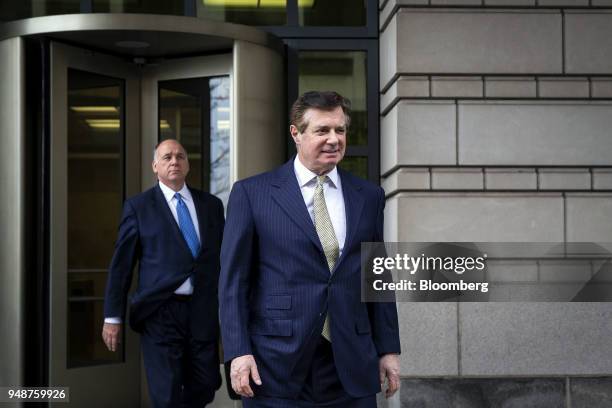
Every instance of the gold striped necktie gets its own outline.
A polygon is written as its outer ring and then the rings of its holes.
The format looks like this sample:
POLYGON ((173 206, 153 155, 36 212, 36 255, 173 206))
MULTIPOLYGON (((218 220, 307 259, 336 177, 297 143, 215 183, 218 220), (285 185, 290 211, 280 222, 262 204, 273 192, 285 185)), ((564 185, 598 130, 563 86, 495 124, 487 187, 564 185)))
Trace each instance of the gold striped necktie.
MULTIPOLYGON (((329 179, 327 175, 322 176, 317 176, 317 183, 314 194, 314 222, 316 230, 324 251, 330 273, 332 272, 339 255, 339 246, 327 208, 324 193, 324 183, 329 179)), ((329 324, 329 310, 323 327, 322 334, 327 340, 331 341, 331 336, 329 324)))

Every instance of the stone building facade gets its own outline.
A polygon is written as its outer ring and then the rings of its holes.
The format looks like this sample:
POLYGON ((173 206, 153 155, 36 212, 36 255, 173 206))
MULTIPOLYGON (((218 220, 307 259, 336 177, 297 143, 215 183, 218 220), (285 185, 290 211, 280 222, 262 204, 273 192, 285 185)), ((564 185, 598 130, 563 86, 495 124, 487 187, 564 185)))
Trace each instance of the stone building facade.
MULTIPOLYGON (((559 242, 612 242, 612 14, 608 0, 380 0, 381 183, 387 194, 385 237, 387 241, 559 242)), ((612 307, 611 303, 512 303, 398 303, 402 338, 402 389, 399 397, 382 405, 393 407, 612 407, 612 307)), ((505 277, 529 280, 562 279, 561 275, 545 274, 542 265, 515 264, 505 277)))

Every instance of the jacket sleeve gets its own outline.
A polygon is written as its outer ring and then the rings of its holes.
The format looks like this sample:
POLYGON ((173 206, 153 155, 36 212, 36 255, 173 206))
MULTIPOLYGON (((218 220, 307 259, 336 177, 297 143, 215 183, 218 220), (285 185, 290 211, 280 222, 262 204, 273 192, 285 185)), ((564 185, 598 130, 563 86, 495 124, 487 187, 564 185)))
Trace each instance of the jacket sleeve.
MULTIPOLYGON (((400 353, 400 343, 398 323, 398 319, 395 300, 391 302, 372 302, 368 303, 368 311, 372 332, 373 340, 379 356, 390 353, 400 353)), ((383 190, 379 189, 379 201, 377 213, 376 226, 376 232, 374 238, 374 242, 384 242, 384 213, 385 199, 383 190)))
POLYGON ((249 316, 248 303, 251 264, 253 256, 253 250, 255 230, 252 211, 247 193, 241 182, 235 183, 229 198, 227 210, 227 217, 224 230, 221 251, 221 268, 219 284, 219 298, 221 329, 225 362, 243 355, 252 354, 250 340, 248 332, 248 320, 249 316))
POLYGON ((133 270, 140 253, 140 242, 137 219, 135 211, 130 201, 126 201, 123 208, 123 212, 119 227, 118 236, 113 257, 109 269, 105 295, 104 314, 105 317, 120 317, 125 322, 127 296, 131 283, 133 270))

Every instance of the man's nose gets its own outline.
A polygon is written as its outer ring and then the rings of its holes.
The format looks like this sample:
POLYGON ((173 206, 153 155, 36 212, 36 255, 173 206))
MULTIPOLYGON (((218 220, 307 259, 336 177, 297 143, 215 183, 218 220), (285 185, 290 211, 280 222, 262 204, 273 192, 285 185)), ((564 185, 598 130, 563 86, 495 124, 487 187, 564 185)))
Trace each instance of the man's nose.
POLYGON ((333 130, 331 130, 328 135, 327 142, 327 144, 335 145, 338 144, 339 138, 337 133, 333 130))

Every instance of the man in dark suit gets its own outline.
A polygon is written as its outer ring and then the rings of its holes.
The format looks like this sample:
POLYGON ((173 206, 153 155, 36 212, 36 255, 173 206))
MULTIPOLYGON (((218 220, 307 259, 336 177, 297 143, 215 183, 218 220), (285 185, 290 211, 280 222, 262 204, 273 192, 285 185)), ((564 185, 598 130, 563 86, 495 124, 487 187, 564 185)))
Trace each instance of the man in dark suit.
POLYGON ((227 219, 221 253, 220 312, 225 361, 231 363, 231 380, 233 389, 242 396, 244 407, 307 407, 370 408, 376 406, 375 396, 384 381, 388 379, 387 397, 399 388, 399 335, 395 303, 361 303, 360 260, 360 242, 383 241, 383 224, 384 192, 380 187, 351 175, 336 166, 344 156, 349 122, 349 101, 334 92, 310 92, 301 96, 292 107, 290 131, 297 148, 297 156, 278 169, 235 183, 229 199, 227 219))
POLYGON ((159 181, 156 186, 125 201, 114 255, 109 270, 104 309, 105 319, 102 335, 105 343, 110 350, 115 351, 120 340, 128 292, 135 263, 139 263, 138 286, 130 300, 130 326, 141 335, 141 343, 151 400, 154 407, 201 407, 213 400, 215 391, 220 387, 218 344, 218 298, 219 254, 224 222, 223 205, 219 199, 210 194, 190 188, 184 182, 189 169, 187 154, 181 144, 174 140, 165 140, 156 147, 152 167, 159 181))

